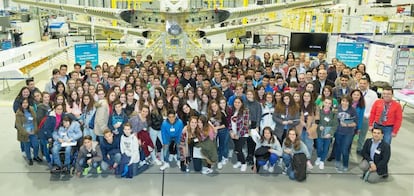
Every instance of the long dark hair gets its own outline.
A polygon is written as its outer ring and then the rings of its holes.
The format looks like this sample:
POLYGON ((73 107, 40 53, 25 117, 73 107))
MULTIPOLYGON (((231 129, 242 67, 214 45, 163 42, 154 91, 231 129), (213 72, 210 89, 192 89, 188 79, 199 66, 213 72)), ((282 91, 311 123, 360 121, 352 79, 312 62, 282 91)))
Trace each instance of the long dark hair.
POLYGON ((365 102, 364 97, 362 93, 359 89, 355 89, 351 91, 350 95, 352 98, 353 93, 358 92, 360 95, 360 99, 358 100, 357 107, 364 108, 365 108, 365 102))
POLYGON ((272 129, 268 126, 263 129, 263 133, 261 137, 261 143, 262 143, 266 140, 264 136, 264 134, 266 130, 270 132, 271 136, 269 142, 270 144, 274 144, 276 142, 272 129))
POLYGON ((316 106, 314 98, 312 93, 308 91, 306 91, 302 93, 301 98, 301 104, 300 108, 302 112, 306 111, 310 114, 314 115, 316 112, 316 106), (306 107, 305 104, 305 102, 303 98, 305 94, 309 94, 311 98, 309 103, 306 107))
POLYGON ((295 115, 299 112, 299 108, 298 107, 294 101, 292 95, 289 93, 284 93, 282 97, 281 102, 276 104, 275 111, 275 113, 285 113, 286 109, 287 106, 288 108, 288 114, 291 116, 295 115), (289 105, 286 105, 283 100, 285 97, 289 97, 289 105))
POLYGON ((90 100, 88 105, 84 105, 84 104, 82 101, 82 108, 83 110, 86 106, 86 112, 88 112, 92 110, 94 105, 95 100, 94 99, 90 94, 84 94, 82 98, 83 101, 86 96, 87 98, 88 96, 89 100, 90 100))
MULTIPOLYGON (((236 97, 234 101, 239 100, 242 104, 238 112, 237 116, 239 117, 243 116, 244 113, 246 109, 244 105, 243 101, 241 97, 236 97)), ((233 112, 236 112, 236 108, 234 107, 234 103, 233 105, 233 112)))
POLYGON ((301 141, 299 135, 298 137, 298 133, 293 129, 290 129, 287 134, 292 131, 296 134, 296 139, 293 141, 291 141, 288 135, 286 137, 285 142, 284 140, 284 144, 286 147, 290 147, 293 143, 293 145, 294 150, 299 150, 301 145, 301 141))

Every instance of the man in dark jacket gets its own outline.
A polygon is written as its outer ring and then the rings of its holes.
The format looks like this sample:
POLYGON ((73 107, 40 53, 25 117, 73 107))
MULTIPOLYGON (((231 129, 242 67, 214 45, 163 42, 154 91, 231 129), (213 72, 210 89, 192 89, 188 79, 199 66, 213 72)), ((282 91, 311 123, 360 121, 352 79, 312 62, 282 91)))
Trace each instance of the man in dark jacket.
POLYGON ((103 160, 101 164, 101 168, 105 171, 109 169, 116 169, 118 166, 121 160, 120 145, 120 136, 115 136, 112 132, 112 131, 108 129, 104 131, 104 139, 101 145, 100 146, 103 158, 103 160))
POLYGON ((388 164, 391 154, 390 145, 382 140, 384 134, 382 130, 376 128, 372 130, 372 135, 373 137, 366 140, 363 148, 362 153, 363 159, 359 166, 363 172, 363 180, 372 183, 376 183, 382 181, 388 177, 388 164))

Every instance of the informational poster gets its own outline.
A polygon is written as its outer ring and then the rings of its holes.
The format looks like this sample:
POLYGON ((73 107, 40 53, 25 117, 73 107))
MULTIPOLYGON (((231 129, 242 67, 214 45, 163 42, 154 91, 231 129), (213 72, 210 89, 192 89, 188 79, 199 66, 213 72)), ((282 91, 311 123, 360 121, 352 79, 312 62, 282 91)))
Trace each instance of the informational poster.
POLYGON ((95 68, 95 66, 98 65, 99 62, 98 45, 97 43, 84 43, 82 44, 75 44, 74 48, 75 52, 75 62, 80 64, 83 66, 87 60, 91 61, 94 70, 95 68))
POLYGON ((356 42, 354 43, 339 42, 337 43, 336 52, 336 56, 340 61, 344 62, 347 66, 351 67, 355 67, 362 62, 363 58, 364 49, 364 45, 365 44, 356 42))
POLYGON ((399 88, 404 88, 413 89, 414 87, 414 44, 413 46, 409 45, 400 45, 398 48, 398 53, 396 61, 396 66, 394 82, 394 87, 399 88))
POLYGON ((367 64, 367 71, 370 75, 372 81, 383 81, 388 82, 393 85, 393 75, 394 71, 393 62, 394 47, 391 47, 387 45, 384 45, 375 43, 371 43, 369 49, 368 59, 367 64))

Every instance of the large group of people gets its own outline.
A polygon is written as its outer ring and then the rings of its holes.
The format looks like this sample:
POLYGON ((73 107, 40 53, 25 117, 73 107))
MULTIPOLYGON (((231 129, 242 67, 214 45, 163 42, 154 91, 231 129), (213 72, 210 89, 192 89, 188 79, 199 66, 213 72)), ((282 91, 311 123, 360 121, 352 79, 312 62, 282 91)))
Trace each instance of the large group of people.
POLYGON ((227 57, 224 52, 208 61, 205 55, 195 56, 190 63, 181 58, 177 63, 171 55, 166 62, 147 56, 144 61, 140 54, 130 59, 124 51, 115 66, 104 62, 100 65, 92 65, 89 60, 83 65, 75 63, 70 73, 67 65, 60 65, 59 69, 54 69, 43 91, 37 89, 33 78, 28 80, 15 99, 13 107, 16 114, 16 127, 21 149, 30 166, 34 162, 46 162, 52 172, 67 172, 74 167, 76 175, 83 176, 93 171, 97 173, 108 172, 123 177, 133 177, 152 165, 159 165, 162 171, 175 165, 183 172, 194 171, 209 174, 216 170, 220 171, 229 161, 229 157, 234 156, 237 161, 232 167, 246 173, 247 167, 256 173, 262 170, 274 172, 277 165, 292 179, 303 180, 306 176, 306 170, 324 169, 327 161, 335 160, 334 166, 339 173, 348 172, 351 148, 355 135, 359 136, 355 153, 363 160, 360 166, 364 172, 363 179, 370 182, 377 182, 388 177, 387 165, 390 158, 390 146, 392 138, 396 136, 401 126, 402 113, 400 104, 392 99, 393 91, 392 87, 384 87, 381 99, 369 87, 371 80, 363 63, 352 69, 334 57, 329 64, 321 51, 313 61, 306 53, 300 53, 298 58, 291 51, 287 55, 271 54, 266 51, 261 58, 253 48, 248 59, 239 59, 232 50, 227 57), (368 130, 372 131, 373 138, 366 139, 368 130))

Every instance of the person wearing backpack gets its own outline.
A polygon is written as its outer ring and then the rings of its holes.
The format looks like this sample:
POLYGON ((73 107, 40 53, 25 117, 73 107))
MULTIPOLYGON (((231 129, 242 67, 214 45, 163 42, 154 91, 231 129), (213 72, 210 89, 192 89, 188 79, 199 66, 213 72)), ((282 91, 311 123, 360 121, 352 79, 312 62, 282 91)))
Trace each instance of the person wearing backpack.
POLYGON ((294 129, 290 129, 287 134, 287 136, 283 142, 282 148, 283 152, 282 156, 285 167, 283 173, 286 173, 291 180, 302 181, 306 179, 306 166, 307 160, 311 159, 311 156, 307 149, 305 144, 301 140, 297 133, 294 129), (299 163, 296 161, 296 165, 294 160, 302 160, 299 163), (306 159, 303 158, 306 157, 306 159))

